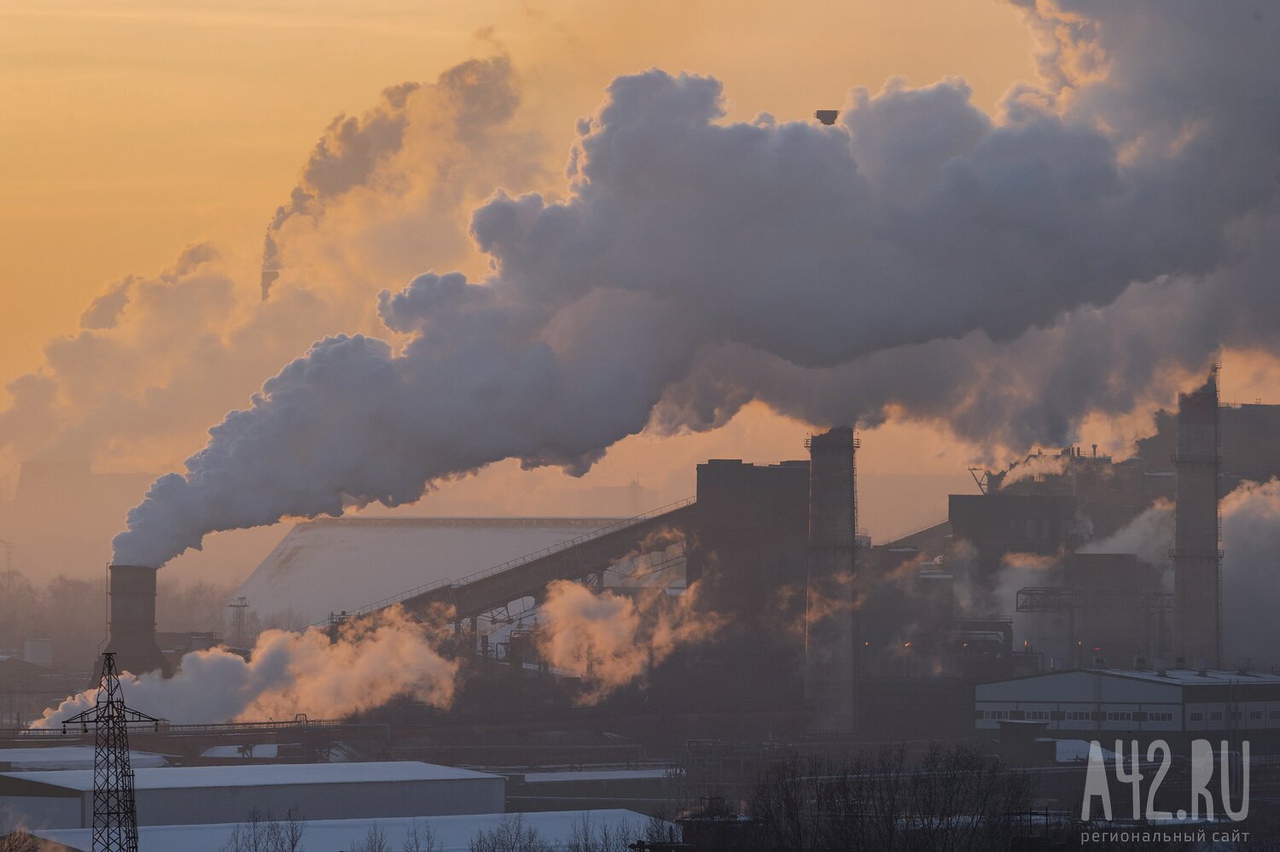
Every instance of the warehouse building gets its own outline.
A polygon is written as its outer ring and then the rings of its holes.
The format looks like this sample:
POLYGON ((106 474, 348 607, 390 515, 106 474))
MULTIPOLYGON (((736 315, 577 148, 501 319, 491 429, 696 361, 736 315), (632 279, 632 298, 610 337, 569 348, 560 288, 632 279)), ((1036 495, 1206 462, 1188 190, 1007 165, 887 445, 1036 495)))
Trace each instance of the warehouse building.
MULTIPOLYGON (((305 815, 322 815, 335 819, 368 819, 497 813, 504 811, 505 779, 500 776, 423 763, 394 762, 195 767, 136 769, 134 780, 138 825, 172 825, 243 822, 252 809, 281 815, 295 809, 305 815)), ((93 771, 79 770, 0 774, 0 834, 24 828, 89 828, 93 822, 93 771)))
POLYGON ((974 713, 976 729, 998 731, 1004 722, 1040 722, 1046 724, 1048 735, 1059 738, 1101 739, 1131 736, 1143 741, 1158 738, 1179 742, 1195 738, 1249 740, 1254 753, 1274 753, 1280 745, 1280 676, 1246 671, 1192 670, 1133 670, 1097 669, 1062 671, 976 685, 974 713))

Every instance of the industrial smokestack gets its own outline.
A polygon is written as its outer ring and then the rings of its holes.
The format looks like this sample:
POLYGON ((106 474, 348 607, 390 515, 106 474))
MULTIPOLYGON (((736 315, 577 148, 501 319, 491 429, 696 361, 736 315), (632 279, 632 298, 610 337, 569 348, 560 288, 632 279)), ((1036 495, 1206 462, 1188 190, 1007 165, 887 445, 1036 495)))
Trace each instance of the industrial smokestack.
POLYGON ((1219 516, 1218 511, 1219 450, 1217 372, 1216 366, 1207 383, 1192 393, 1179 395, 1177 449, 1174 460, 1177 475, 1174 549, 1171 554, 1174 567, 1176 656, 1188 661, 1202 659, 1215 666, 1221 661, 1219 516))
POLYGON ((852 733, 856 726, 856 686, 854 588, 856 557, 856 484, 855 451, 858 445, 851 428, 843 427, 812 437, 806 443, 810 450, 810 515, 806 613, 805 698, 810 714, 810 730, 815 733, 852 733))
POLYGON ((140 674, 158 670, 168 674, 168 665, 157 644, 155 618, 157 578, 157 569, 149 566, 113 564, 109 566, 110 638, 106 651, 115 652, 118 668, 122 671, 140 674))

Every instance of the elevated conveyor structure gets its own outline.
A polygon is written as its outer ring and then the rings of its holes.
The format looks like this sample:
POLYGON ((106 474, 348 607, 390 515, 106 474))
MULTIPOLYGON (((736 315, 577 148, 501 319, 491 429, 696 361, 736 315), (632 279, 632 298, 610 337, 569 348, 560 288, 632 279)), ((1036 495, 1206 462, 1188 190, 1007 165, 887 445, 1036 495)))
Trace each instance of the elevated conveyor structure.
POLYGON ((548 584, 560 580, 580 581, 600 576, 614 563, 639 550, 657 550, 692 535, 697 522, 697 504, 692 498, 618 523, 467 577, 412 590, 351 612, 351 616, 367 615, 398 603, 411 613, 424 613, 436 605, 452 607, 457 621, 478 617, 522 598, 530 597, 541 602, 548 584))

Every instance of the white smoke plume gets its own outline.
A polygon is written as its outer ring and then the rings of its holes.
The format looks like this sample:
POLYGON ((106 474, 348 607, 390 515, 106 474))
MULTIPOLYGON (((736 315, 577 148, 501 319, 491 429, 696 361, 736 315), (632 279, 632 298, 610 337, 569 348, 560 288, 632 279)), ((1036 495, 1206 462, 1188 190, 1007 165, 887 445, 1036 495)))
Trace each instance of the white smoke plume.
MULTIPOLYGON (((428 629, 405 616, 398 606, 364 619, 344 623, 334 643, 325 631, 313 627, 302 634, 270 629, 259 636, 248 660, 218 648, 185 655, 175 676, 166 680, 159 672, 138 676, 127 674, 120 678, 127 706, 179 725, 239 721, 291 720, 299 712, 313 718, 337 718, 380 706, 397 695, 408 694, 432 706, 446 709, 453 700, 458 664, 441 656, 428 629)), ((36 728, 49 728, 92 706, 98 692, 94 689, 69 698, 31 725, 36 728)))
POLYGON ((9 381, 10 407, 0 412, 0 462, 40 458, 105 460, 116 470, 170 468, 188 455, 193 442, 293 357, 326 334, 380 331, 373 298, 387 280, 407 280, 431 262, 466 266, 476 255, 467 235, 468 211, 500 185, 526 188, 540 183, 543 142, 516 127, 521 84, 508 59, 500 57, 465 62, 444 72, 435 83, 393 86, 362 117, 339 116, 327 129, 308 160, 290 200, 270 226, 277 268, 269 302, 262 303, 257 274, 241 247, 194 244, 159 274, 129 276, 110 284, 83 312, 76 332, 49 342, 39 371, 9 381))
POLYGON ((549 585, 546 599, 540 609, 540 624, 535 636, 539 652, 552 666, 583 678, 586 689, 578 698, 579 704, 594 705, 622 686, 639 680, 680 646, 705 641, 713 637, 725 623, 717 614, 697 611, 697 583, 672 601, 662 590, 648 590, 635 598, 606 591, 597 593, 570 581, 557 581, 549 585))
POLYGON ((266 383, 250 409, 228 415, 186 469, 158 480, 115 543, 117 561, 159 565, 214 531, 340 511, 351 504, 413 502, 431 485, 507 457, 581 474, 615 442, 647 427, 659 431, 714 428, 752 399, 812 423, 877 423, 891 415, 946 420, 957 433, 1015 446, 1071 436, 1083 415, 1166 400, 1183 376, 1223 344, 1272 345, 1280 311, 1266 270, 1279 242, 1280 82, 1271 71, 1280 17, 1255 14, 1253 4, 1146 3, 1025 4, 1028 21, 1044 37, 1045 86, 1012 91, 997 122, 972 106, 962 80, 912 90, 896 80, 875 96, 858 89, 838 128, 770 120, 725 125, 718 82, 654 71, 615 80, 601 112, 578 128, 565 201, 499 192, 473 214, 471 232, 492 268, 478 283, 456 273, 419 275, 400 293, 379 296, 380 315, 390 330, 412 336, 402 351, 363 335, 326 338, 266 383))
POLYGON ((1133 553, 1142 561, 1155 567, 1169 564, 1169 550, 1173 547, 1174 537, 1175 507, 1173 503, 1164 499, 1159 499, 1125 526, 1107 538, 1088 543, 1078 549, 1083 553, 1133 553))
POLYGON ((1001 481, 1001 486, 1029 478, 1033 479, 1048 475, 1060 475, 1066 468, 1069 461, 1068 456, 1061 454, 1046 455, 1038 452, 1010 465, 1006 474, 1001 481))

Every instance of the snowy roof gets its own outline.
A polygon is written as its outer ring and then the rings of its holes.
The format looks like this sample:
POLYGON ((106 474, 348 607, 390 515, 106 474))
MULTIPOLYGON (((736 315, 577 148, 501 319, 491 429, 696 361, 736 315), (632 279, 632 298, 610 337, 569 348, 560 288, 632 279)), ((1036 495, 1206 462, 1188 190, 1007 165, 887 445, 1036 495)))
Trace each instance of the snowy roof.
MULTIPOLYGON (((293 764, 144 768, 135 771, 135 790, 218 787, 283 786, 288 785, 428 781, 451 781, 501 778, 495 775, 413 761, 310 764, 293 764)), ((37 772, 0 773, 0 777, 7 777, 79 791, 93 791, 93 770, 65 770, 37 772)))
POLYGON ((233 596, 246 598, 250 608, 263 617, 290 612, 295 626, 323 622, 331 612, 353 611, 421 586, 456 580, 577 537, 617 522, 612 518, 322 518, 295 525, 233 596))
POLYGON ((1057 679, 1085 674, 1164 685, 1184 686, 1270 684, 1280 684, 1280 674, 1256 671, 1175 669, 1159 670, 1099 669, 1070 669, 1058 671, 1044 672, 993 682, 989 685, 995 685, 1028 682, 1040 679, 1057 679))
MULTIPOLYGON (((581 827, 585 820, 594 835, 607 827, 612 833, 624 828, 637 837, 641 835, 649 821, 648 817, 629 810, 610 809, 604 810, 424 817, 413 819, 306 821, 302 840, 307 852, 337 852, 353 849, 375 825, 383 833, 389 849, 401 849, 409 830, 416 823, 420 832, 430 829, 434 834, 439 852, 467 852, 479 831, 492 831, 506 819, 520 819, 524 827, 535 829, 542 839, 559 847, 571 841, 575 827, 581 827)), ((139 852, 219 852, 227 843, 236 824, 139 827, 139 852)), ((49 829, 33 831, 34 836, 77 850, 91 850, 91 829, 49 829)))
POLYGON ((201 753, 201 758, 214 759, 232 758, 237 759, 251 758, 258 759, 275 759, 278 755, 278 744, 262 743, 245 743, 240 745, 222 745, 210 747, 201 753))
MULTIPOLYGON (((94 747, 90 745, 73 745, 69 746, 14 748, 0 749, 0 769, 11 772, 30 772, 34 771, 92 769, 94 765, 94 747)), ((163 755, 137 751, 130 751, 131 766, 136 769, 143 768, 163 767, 167 762, 163 755)))
POLYGON ((598 770, 535 772, 524 774, 523 779, 528 783, 574 782, 663 779, 670 776, 674 770, 659 769, 623 770, 598 770))

